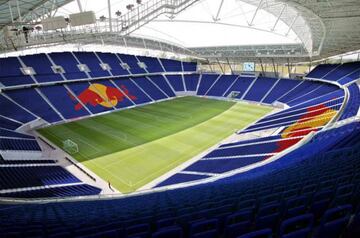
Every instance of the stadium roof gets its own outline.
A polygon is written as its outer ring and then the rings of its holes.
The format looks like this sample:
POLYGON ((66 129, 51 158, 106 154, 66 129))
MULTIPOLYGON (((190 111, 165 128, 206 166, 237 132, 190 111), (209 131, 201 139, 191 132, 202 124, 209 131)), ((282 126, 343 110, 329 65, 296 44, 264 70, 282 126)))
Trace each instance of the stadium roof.
MULTIPOLYGON (((235 61, 264 60, 283 62, 296 62, 316 60, 360 49, 360 1, 355 0, 211 0, 144 0, 142 4, 135 5, 133 9, 118 16, 112 16, 112 21, 105 19, 100 20, 93 29, 73 29, 60 32, 37 32, 25 45, 21 40, 3 43, 4 52, 12 48, 31 47, 48 44, 62 44, 66 43, 87 44, 113 44, 139 48, 173 51, 175 53, 187 54, 212 61, 225 60, 235 61), (186 24, 193 23, 193 30, 199 35, 203 35, 200 29, 205 27, 195 27, 195 25, 207 23, 213 26, 210 32, 214 35, 220 35, 217 31, 220 27, 236 27, 247 34, 246 30, 253 29, 267 33, 265 37, 268 41, 261 43, 250 40, 251 44, 229 43, 226 35, 223 46, 218 42, 208 40, 207 44, 202 45, 185 42, 175 31, 179 32, 181 22, 186 24), (203 14, 204 6, 209 8, 207 13, 210 19, 206 20, 202 19, 203 14), (271 41, 270 35, 275 35, 279 41, 271 41), (161 31, 168 32, 169 38, 164 34, 154 34, 161 31)), ((54 16, 58 8, 72 1, 68 0, 29 1, 19 0, 18 3, 23 21, 39 20, 39 16, 54 16)), ((0 22, 2 26, 12 23, 11 18, 18 19, 16 7, 17 3, 13 0, 0 4, 0 12, 2 17, 0 22), (13 12, 9 12, 9 4, 13 6, 13 12)), ((135 3, 135 0, 127 0, 122 4, 135 3)), ((102 6, 105 13, 108 11, 107 7, 102 6)), ((117 5, 112 11, 116 10, 121 6, 117 5)), ((223 30, 227 34, 230 30, 223 30)), ((236 34, 231 38, 237 38, 236 34)))
POLYGON ((37 19, 45 16, 49 16, 50 13, 70 2, 74 1, 72 0, 14 0, 4 0, 0 2, 0 29, 7 25, 12 25, 10 24, 18 23, 27 22, 33 19, 37 19))

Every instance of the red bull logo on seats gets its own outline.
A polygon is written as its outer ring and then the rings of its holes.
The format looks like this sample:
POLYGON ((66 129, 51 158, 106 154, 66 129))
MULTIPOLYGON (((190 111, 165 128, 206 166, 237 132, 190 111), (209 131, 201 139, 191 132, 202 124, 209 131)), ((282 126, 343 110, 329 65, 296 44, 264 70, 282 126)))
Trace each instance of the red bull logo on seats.
MULTIPOLYGON (((86 89, 76 97, 82 102, 75 105, 75 110, 79 110, 83 108, 83 105, 89 105, 94 106, 100 105, 107 108, 111 108, 115 106, 122 101, 127 97, 133 100, 137 99, 135 96, 131 95, 126 86, 122 85, 120 87, 121 90, 115 87, 106 86, 98 83, 92 84, 86 89)), ((72 97, 73 101, 76 99, 72 97)))
POLYGON ((277 148, 274 153, 283 151, 284 150, 299 142, 302 138, 302 137, 307 135, 314 131, 318 131, 322 127, 326 125, 337 113, 337 111, 323 104, 319 104, 321 105, 314 106, 307 108, 305 113, 301 115, 299 119, 291 125, 284 130, 281 135, 282 139, 289 139, 287 140, 280 140, 277 144, 277 148))

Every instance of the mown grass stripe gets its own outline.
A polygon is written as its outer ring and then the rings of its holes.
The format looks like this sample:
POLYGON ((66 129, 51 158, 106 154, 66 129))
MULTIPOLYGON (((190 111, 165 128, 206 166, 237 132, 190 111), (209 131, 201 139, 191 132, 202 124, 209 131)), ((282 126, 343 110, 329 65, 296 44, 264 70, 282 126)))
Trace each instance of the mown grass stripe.
POLYGON ((55 126, 39 130, 39 132, 57 145, 61 146, 63 140, 70 139, 79 144, 80 153, 74 155, 74 157, 105 180, 109 182, 121 192, 132 192, 188 160, 232 134, 234 131, 245 127, 270 111, 270 108, 254 105, 194 97, 185 97, 113 113, 83 120, 55 126))

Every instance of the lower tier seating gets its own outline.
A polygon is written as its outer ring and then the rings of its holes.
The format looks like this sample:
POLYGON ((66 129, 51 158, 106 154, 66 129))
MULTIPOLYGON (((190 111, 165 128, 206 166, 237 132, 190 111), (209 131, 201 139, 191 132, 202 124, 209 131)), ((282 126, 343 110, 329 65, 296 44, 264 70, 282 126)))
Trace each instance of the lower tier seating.
MULTIPOLYGON (((300 237, 294 235, 302 233, 301 237, 334 238, 342 237, 347 238, 359 237, 360 232, 359 228, 360 214, 359 204, 360 198, 360 187, 359 144, 344 144, 341 150, 336 148, 337 140, 329 140, 337 131, 332 131, 322 135, 329 143, 316 153, 304 154, 300 152, 292 155, 291 160, 285 159, 259 169, 239 176, 235 176, 212 183, 198 186, 120 199, 35 204, 0 205, 1 210, 6 209, 7 213, 0 213, 1 226, 0 231, 3 236, 39 236, 62 237, 66 236, 85 237, 204 237, 253 237, 247 234, 266 234, 270 237, 300 237)), ((344 131, 349 131, 354 125, 349 125, 344 131)), ((314 145, 318 146, 317 138, 314 138, 314 145)))
POLYGON ((343 114, 340 119, 341 120, 351 117, 355 116, 358 114, 360 103, 360 90, 359 86, 355 83, 356 84, 353 84, 348 87, 349 91, 349 99, 343 114))
POLYGON ((34 151, 41 151, 41 149, 39 145, 35 139, 15 139, 1 138, 0 141, 0 150, 15 150, 34 151))
POLYGON ((12 166, 0 167, 0 189, 5 189, 22 188, 40 186, 73 183, 81 182, 76 177, 62 167, 54 165, 54 166, 23 166, 12 166))
POLYGON ((98 195, 101 191, 101 189, 86 184, 82 184, 80 185, 76 185, 59 187, 51 188, 40 189, 17 192, 4 193, 0 193, 0 197, 23 198, 47 198, 56 197, 63 198, 61 197, 81 196, 98 195))

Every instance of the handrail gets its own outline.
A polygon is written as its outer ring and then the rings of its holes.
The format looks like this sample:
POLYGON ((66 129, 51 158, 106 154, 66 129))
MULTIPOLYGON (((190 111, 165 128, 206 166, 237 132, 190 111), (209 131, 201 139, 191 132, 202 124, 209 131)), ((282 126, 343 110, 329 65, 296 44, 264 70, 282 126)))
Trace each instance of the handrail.
POLYGON ((96 182, 96 178, 89 174, 89 173, 79 166, 77 164, 67 157, 64 158, 77 168, 90 178, 92 180, 95 182, 96 182))

